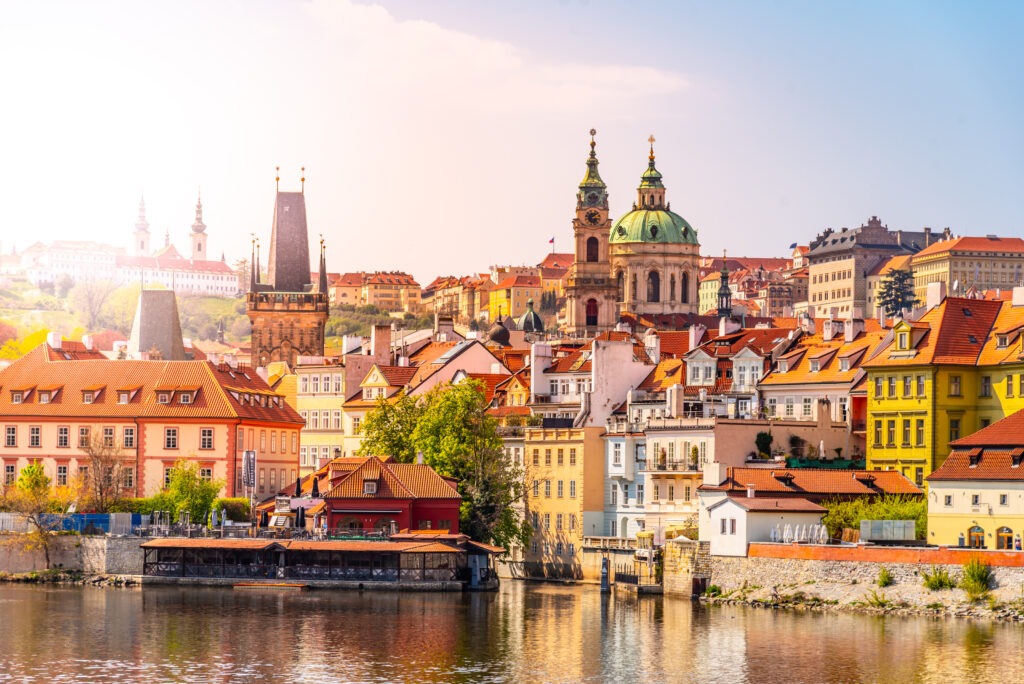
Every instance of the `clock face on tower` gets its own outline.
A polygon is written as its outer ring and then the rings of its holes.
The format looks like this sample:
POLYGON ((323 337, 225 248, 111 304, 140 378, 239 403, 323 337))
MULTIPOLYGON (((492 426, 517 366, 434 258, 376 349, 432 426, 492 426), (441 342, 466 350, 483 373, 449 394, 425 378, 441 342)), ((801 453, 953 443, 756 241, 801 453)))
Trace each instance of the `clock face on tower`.
POLYGON ((591 210, 586 213, 585 218, 588 224, 593 225, 597 225, 600 221, 600 213, 595 210, 591 210))

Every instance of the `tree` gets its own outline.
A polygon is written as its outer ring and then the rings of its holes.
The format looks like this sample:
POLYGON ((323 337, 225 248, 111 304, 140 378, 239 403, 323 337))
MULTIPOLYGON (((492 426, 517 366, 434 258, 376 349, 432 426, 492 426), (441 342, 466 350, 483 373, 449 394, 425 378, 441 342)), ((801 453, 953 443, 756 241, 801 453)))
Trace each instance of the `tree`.
POLYGON ((416 456, 416 448, 411 440, 411 436, 425 408, 414 399, 402 392, 392 401, 380 396, 374 410, 368 412, 361 424, 363 439, 356 453, 360 455, 390 455, 399 462, 410 463, 414 461, 416 456))
POLYGON ((156 509, 170 511, 172 517, 176 517, 181 511, 187 511, 192 521, 204 521, 224 484, 218 480, 206 480, 201 477, 198 465, 189 461, 179 460, 171 470, 168 486, 154 497, 156 509))
POLYGON ((914 292, 914 275, 912 270, 893 270, 881 281, 881 290, 877 301, 884 309, 887 316, 894 316, 906 310, 912 309, 920 303, 914 292))
POLYGON ((89 461, 88 474, 82 483, 83 493, 88 499, 88 507, 99 513, 107 513, 124 496, 125 478, 127 474, 125 458, 120 444, 116 443, 112 435, 103 435, 100 427, 93 427, 90 431, 91 439, 83 449, 89 461))
POLYGON ((50 554, 53 532, 60 529, 63 518, 71 502, 78 498, 74 487, 58 487, 51 497, 51 480, 45 473, 42 465, 36 461, 22 469, 14 487, 8 487, 4 497, 4 507, 13 512, 21 514, 29 525, 28 533, 11 538, 11 542, 19 546, 26 551, 43 550, 47 570, 52 566, 50 554))
MULTIPOLYGON (((488 407, 481 382, 469 380, 457 384, 438 386, 418 402, 412 402, 416 410, 404 405, 403 412, 385 413, 380 419, 370 419, 384 404, 379 405, 363 422, 364 439, 378 445, 392 444, 402 455, 400 461, 419 451, 423 451, 425 463, 441 475, 455 480, 463 500, 460 510, 460 530, 475 539, 507 547, 512 543, 528 544, 532 531, 516 505, 525 495, 523 472, 508 458, 496 429, 496 421, 485 413, 488 407)), ((363 453, 388 453, 368 448, 363 453)))
POLYGON ((96 281, 85 281, 75 285, 69 292, 69 297, 72 307, 82 316, 83 322, 88 329, 93 330, 97 327, 106 302, 116 288, 113 282, 103 280, 96 281))

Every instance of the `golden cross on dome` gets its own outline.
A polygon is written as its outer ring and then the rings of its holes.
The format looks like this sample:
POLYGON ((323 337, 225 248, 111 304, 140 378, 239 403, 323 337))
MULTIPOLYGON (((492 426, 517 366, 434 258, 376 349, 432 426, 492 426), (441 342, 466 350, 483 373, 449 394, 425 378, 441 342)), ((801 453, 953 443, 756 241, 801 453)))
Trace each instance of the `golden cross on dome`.
POLYGON ((652 133, 648 139, 648 141, 650 144, 650 160, 653 161, 654 159, 653 145, 655 141, 655 137, 652 133))

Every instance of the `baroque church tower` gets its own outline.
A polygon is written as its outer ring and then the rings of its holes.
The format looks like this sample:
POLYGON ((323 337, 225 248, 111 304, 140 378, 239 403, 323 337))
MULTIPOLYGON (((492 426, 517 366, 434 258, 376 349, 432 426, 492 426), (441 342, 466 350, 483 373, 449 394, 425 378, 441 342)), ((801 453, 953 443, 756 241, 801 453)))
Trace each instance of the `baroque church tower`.
POLYGON ((192 249, 191 256, 192 260, 207 260, 207 243, 206 226, 203 221, 202 214, 201 194, 197 200, 195 220, 191 228, 192 234, 192 249))
POLYGON ((144 198, 140 198, 138 218, 135 226, 133 246, 134 256, 148 256, 150 253, 150 242, 149 223, 146 217, 146 212, 144 198))
POLYGON ((590 153, 586 163, 587 169, 577 193, 576 215, 572 222, 574 238, 574 260, 569 270, 566 289, 566 332, 571 335, 589 336, 614 327, 617 322, 616 292, 610 276, 609 241, 611 222, 609 216, 607 187, 599 175, 595 140, 596 130, 591 129, 590 153))
POLYGON ((299 355, 323 356, 325 344, 325 327, 329 313, 324 240, 320 240, 319 271, 316 282, 311 283, 308 235, 304 194, 304 175, 301 192, 280 192, 278 175, 274 216, 271 236, 267 283, 260 283, 259 264, 255 250, 258 244, 254 241, 253 267, 247 299, 247 314, 251 323, 252 364, 264 368, 268 363, 280 361, 295 367, 299 355))

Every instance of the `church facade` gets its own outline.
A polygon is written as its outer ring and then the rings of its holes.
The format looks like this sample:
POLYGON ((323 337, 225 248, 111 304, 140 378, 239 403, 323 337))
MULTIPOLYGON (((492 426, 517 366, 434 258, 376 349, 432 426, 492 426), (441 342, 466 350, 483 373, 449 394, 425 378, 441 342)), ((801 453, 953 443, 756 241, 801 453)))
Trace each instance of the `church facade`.
POLYGON ((565 331, 571 335, 591 335, 614 328, 622 314, 651 315, 674 314, 696 314, 698 310, 699 243, 696 230, 681 216, 671 211, 660 172, 656 169, 652 135, 647 169, 643 172, 634 208, 613 222, 609 218, 607 188, 598 173, 593 128, 587 170, 578 190, 576 216, 573 220, 574 260, 567 279, 565 331))

